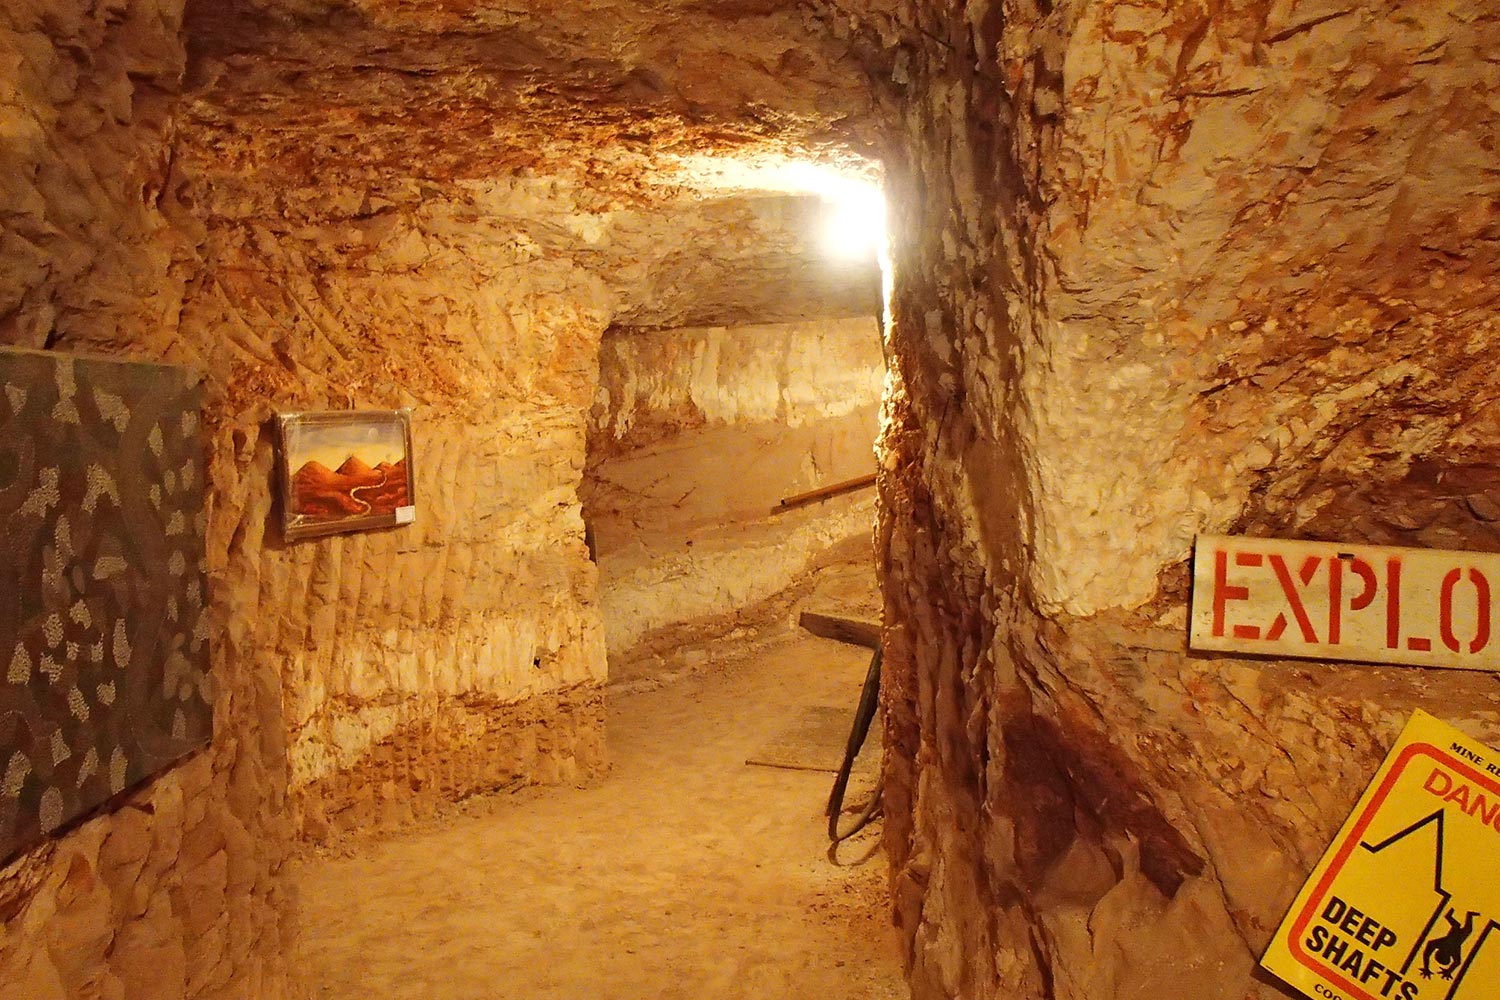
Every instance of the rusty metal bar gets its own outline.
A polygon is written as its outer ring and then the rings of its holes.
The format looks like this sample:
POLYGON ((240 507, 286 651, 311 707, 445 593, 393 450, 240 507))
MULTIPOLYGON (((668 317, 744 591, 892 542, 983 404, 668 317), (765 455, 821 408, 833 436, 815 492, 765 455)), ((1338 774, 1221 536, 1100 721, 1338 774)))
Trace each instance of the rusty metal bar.
POLYGON ((819 502, 875 485, 877 477, 874 473, 869 475, 821 487, 815 490, 782 499, 771 513, 777 513, 787 510, 819 502))

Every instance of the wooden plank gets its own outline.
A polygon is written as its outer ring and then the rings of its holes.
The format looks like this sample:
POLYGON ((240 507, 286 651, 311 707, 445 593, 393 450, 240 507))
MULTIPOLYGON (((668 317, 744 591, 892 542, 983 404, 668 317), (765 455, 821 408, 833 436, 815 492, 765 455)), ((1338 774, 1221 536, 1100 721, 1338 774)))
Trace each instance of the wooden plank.
POLYGON ((875 474, 865 476, 825 486, 815 490, 782 499, 772 511, 774 513, 819 502, 875 485, 877 478, 875 474))
POLYGON ((880 644, 880 627, 878 623, 810 612, 803 612, 799 619, 799 626, 817 636, 871 649, 877 649, 880 644))
POLYGON ((1500 671, 1500 554, 1235 537, 1201 536, 1197 539, 1191 623, 1191 648, 1275 656, 1500 671))

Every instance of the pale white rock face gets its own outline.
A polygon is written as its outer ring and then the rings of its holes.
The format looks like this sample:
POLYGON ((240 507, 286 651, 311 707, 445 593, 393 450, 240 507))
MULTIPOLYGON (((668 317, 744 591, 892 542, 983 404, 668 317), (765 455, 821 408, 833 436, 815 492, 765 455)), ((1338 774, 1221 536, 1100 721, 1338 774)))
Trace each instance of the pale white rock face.
MULTIPOLYGON (((1082 341, 1072 350, 1062 345, 1049 354, 1049 363, 1028 366, 1023 386, 1034 421, 1030 428, 1037 458, 1032 489, 1036 502, 1035 555, 1030 579, 1040 606, 1045 612, 1087 615, 1109 607, 1136 607, 1156 595, 1159 566, 1185 555, 1198 528, 1191 513, 1195 480, 1206 471, 1186 463, 1167 460, 1185 422, 1179 388, 1156 367, 1143 362, 1120 364, 1116 358, 1096 356, 1084 332, 1055 332, 1053 342, 1082 341)), ((1210 488, 1227 493, 1231 484, 1222 477, 1210 488)))
POLYGON ((603 565, 601 607, 607 648, 627 659, 632 648, 653 631, 730 616, 783 592, 821 564, 822 558, 841 544, 869 536, 876 512, 873 497, 840 503, 812 518, 803 518, 763 531, 744 530, 729 539, 700 539, 693 547, 653 549, 644 564, 623 557, 603 565))
POLYGON ((600 385, 592 413, 592 432, 605 448, 608 440, 639 440, 672 415, 704 425, 773 422, 795 428, 873 408, 879 403, 884 374, 879 325, 870 317, 785 324, 641 331, 608 337, 604 343, 600 385))
POLYGON ((611 662, 629 665, 634 650, 648 638, 661 645, 673 629, 700 628, 750 612, 820 567, 868 549, 858 544, 872 531, 875 499, 869 490, 795 510, 775 512, 780 499, 873 473, 878 404, 885 373, 878 323, 872 316, 779 324, 661 330, 614 329, 603 338, 599 389, 591 415, 589 467, 585 477, 585 514, 593 526, 600 562, 600 601, 611 662))
POLYGON ((1361 357, 1382 351, 1360 298, 1419 327, 1457 301, 1422 277, 1411 291, 1387 291, 1413 262, 1394 254, 1390 235, 1448 233, 1426 247, 1427 267, 1447 270, 1438 247, 1458 238, 1474 208, 1482 127, 1470 127, 1494 111, 1464 95, 1446 109, 1424 98, 1441 92, 1463 95, 1479 66, 1472 14, 1449 7, 1409 19, 1367 11, 1292 9, 1275 12, 1263 55, 1244 43, 1248 24, 1212 23, 1199 35, 1182 12, 1092 4, 1057 35, 1019 32, 1010 44, 1036 46, 1060 73, 1057 121, 1041 183, 1058 198, 1046 217, 1037 314, 1028 318, 1041 350, 1030 354, 1022 384, 1036 435, 1037 563, 1031 578, 1043 608, 1076 615, 1141 604, 1153 596, 1155 569, 1183 559, 1195 532, 1229 527, 1268 467, 1327 452, 1372 399, 1420 375, 1397 353, 1376 370, 1361 357), (1248 388, 1235 374, 1279 388, 1206 438, 1197 413, 1228 372, 1230 400, 1248 388), (1285 364, 1304 337, 1359 346, 1311 352, 1295 377, 1285 364), (1114 59, 1110 44, 1122 31, 1139 40, 1129 59, 1114 59), (1300 59, 1320 82, 1310 87, 1293 67, 1300 59), (1375 99, 1382 87, 1411 90, 1392 99, 1375 99), (1153 59, 1162 72, 1140 72, 1138 66, 1153 59))

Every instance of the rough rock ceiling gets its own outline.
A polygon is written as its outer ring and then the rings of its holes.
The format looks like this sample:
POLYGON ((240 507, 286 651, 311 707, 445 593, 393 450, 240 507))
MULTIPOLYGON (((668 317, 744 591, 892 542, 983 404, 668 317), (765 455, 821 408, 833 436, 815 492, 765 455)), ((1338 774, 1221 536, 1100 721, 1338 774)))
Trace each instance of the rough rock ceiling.
POLYGON ((437 180, 488 177, 513 170, 637 175, 666 154, 772 148, 799 154, 846 155, 870 145, 875 117, 871 87, 836 26, 806 4, 781 0, 576 0, 549 4, 496 0, 195 0, 186 11, 190 52, 190 115, 228 160, 312 174, 348 163, 437 180))
POLYGON ((639 326, 772 322, 879 311, 879 275, 872 259, 853 265, 830 262, 817 241, 819 202, 804 192, 769 193, 700 168, 726 157, 816 160, 866 172, 877 116, 872 89, 846 41, 809 4, 771 0, 577 0, 556 4, 492 0, 193 0, 186 11, 190 66, 179 136, 179 167, 201 184, 252 191, 263 212, 279 214, 273 189, 328 192, 333 201, 370 199, 399 214, 433 199, 469 204, 486 227, 508 228, 543 256, 571 259, 606 279, 619 303, 618 322, 639 326), (513 181, 526 196, 494 199, 484 189, 513 181))
POLYGON ((607 255, 612 258, 604 270, 622 300, 616 323, 638 327, 734 325, 745 322, 787 322, 829 316, 879 315, 882 306, 879 268, 872 257, 846 261, 832 258, 820 244, 821 208, 817 198, 782 195, 726 199, 674 206, 654 212, 623 212, 611 223, 607 255), (663 240, 661 228, 665 223, 674 238, 663 240))

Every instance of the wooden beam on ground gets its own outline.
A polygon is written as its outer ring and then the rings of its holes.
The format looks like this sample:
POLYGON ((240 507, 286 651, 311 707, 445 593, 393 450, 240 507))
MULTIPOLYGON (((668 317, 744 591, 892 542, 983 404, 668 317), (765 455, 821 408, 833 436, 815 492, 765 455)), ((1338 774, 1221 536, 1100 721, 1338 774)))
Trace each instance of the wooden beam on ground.
POLYGON ((817 636, 876 650, 880 645, 880 627, 878 623, 804 611, 799 617, 799 626, 817 636))
POLYGON ((782 499, 771 513, 777 513, 787 510, 819 502, 875 485, 877 477, 875 474, 868 475, 818 488, 809 492, 782 499))

